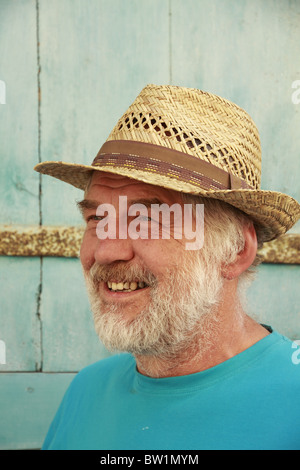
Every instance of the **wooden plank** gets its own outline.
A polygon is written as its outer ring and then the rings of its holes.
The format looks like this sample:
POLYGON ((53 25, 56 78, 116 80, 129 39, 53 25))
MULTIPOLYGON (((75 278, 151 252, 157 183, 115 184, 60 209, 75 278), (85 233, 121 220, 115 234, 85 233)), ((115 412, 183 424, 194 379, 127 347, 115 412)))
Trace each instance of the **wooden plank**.
POLYGON ((28 226, 0 226, 0 255, 19 256, 45 256, 68 257, 77 257, 79 253, 84 227, 71 227, 28 226))
MULTIPOLYGON (((157 0, 148 2, 137 0, 116 0, 112 2, 105 0, 91 0, 87 3, 80 0, 53 0, 40 2, 40 34, 41 80, 41 124, 42 128, 41 153, 42 160, 58 160, 91 163, 102 144, 119 118, 143 87, 149 82, 167 82, 169 78, 168 2, 157 0)), ((43 224, 48 225, 78 225, 81 220, 73 201, 81 197, 82 192, 47 176, 42 178, 43 198, 43 224)))
POLYGON ((300 302, 300 292, 299 288, 300 282, 300 266, 264 264, 258 267, 256 278, 251 286, 247 295, 248 300, 246 305, 246 309, 248 313, 259 321, 271 325, 281 333, 293 340, 300 339, 300 312, 299 308, 300 302))
POLYGON ((40 290, 40 258, 10 257, 0 257, 0 270, 1 274, 0 291, 1 304, 0 311, 0 339, 5 343, 6 353, 6 359, 5 364, 0 364, 0 371, 32 371, 39 370, 41 366, 41 326, 38 309, 40 290))
POLYGON ((296 58, 300 57, 300 30, 299 26, 300 4, 298 0, 292 0, 287 3, 280 0, 267 1, 255 0, 203 0, 199 2, 187 0, 183 4, 182 0, 171 0, 171 14, 172 82, 177 85, 199 88, 216 94, 235 102, 248 111, 256 123, 260 132, 262 147, 262 189, 276 190, 289 194, 299 201, 300 197, 299 175, 300 171, 299 155, 300 139, 300 104, 292 103, 292 95, 295 91, 292 87, 292 83, 299 78, 299 63, 296 58))
MULTIPOLYGON (((0 255, 19 256, 44 256, 67 257, 78 257, 83 234, 85 228, 78 226, 78 227, 24 226, 0 226, 0 255)), ((280 237, 276 240, 264 244, 263 248, 259 252, 262 262, 267 263, 300 264, 300 234, 295 233, 291 233, 280 237)))
POLYGON ((0 378, 1 382, 0 393, 0 450, 40 449, 44 440, 50 424, 54 416, 64 394, 68 386, 75 374, 55 374, 33 373, 1 373, 0 378))
MULTIPOLYGON (((137 0, 107 2, 106 0, 92 0, 86 3, 79 0, 54 1, 39 1, 39 11, 41 110, 41 160, 60 160, 90 163, 120 116, 143 87, 150 81, 169 81, 168 3, 154 0, 150 3, 137 0), (155 23, 155 34, 148 35, 153 29, 155 23)), ((43 259, 43 293, 41 299, 41 312, 43 323, 43 370, 74 370, 106 354, 95 335, 84 286, 78 278, 80 271, 79 265, 75 268, 76 260, 65 261, 57 259, 43 259), (58 273, 62 276, 64 282, 58 282, 58 273)), ((50 177, 42 177, 42 211, 43 223, 47 226, 76 226, 83 222, 74 201, 82 198, 82 192, 50 177)), ((79 248, 78 238, 72 231, 72 237, 64 244, 65 235, 60 232, 49 245, 57 247, 55 255, 59 257, 59 251, 64 245, 64 252, 79 248)), ((41 232, 37 237, 41 242, 41 232)), ((45 241, 38 246, 45 246, 45 241)))
POLYGON ((6 103, 0 106, 0 139, 1 143, 0 152, 1 165, 0 180, 0 196, 1 202, 0 223, 34 224, 39 223, 39 176, 32 171, 33 166, 38 162, 38 127, 37 58, 36 35, 36 6, 34 0, 17 0, 13 2, 9 0, 2 0, 0 4, 0 42, 1 46, 0 61, 0 79, 6 83, 6 103))
POLYGON ((45 258, 43 262, 43 287, 41 309, 41 315, 43 330, 43 371, 77 371, 85 366, 109 355, 99 340, 94 330, 93 317, 91 313, 79 259, 69 259, 67 263, 64 259, 54 258, 45 258))
POLYGON ((259 253, 264 263, 281 264, 300 264, 300 234, 295 233, 291 233, 280 237, 277 239, 268 243, 265 243, 259 253))

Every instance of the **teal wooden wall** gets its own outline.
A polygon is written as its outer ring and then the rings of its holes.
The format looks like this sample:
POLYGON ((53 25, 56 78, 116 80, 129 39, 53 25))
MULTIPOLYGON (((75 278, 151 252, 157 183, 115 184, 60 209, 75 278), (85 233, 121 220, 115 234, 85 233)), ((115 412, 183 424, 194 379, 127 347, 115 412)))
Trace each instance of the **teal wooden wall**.
MULTIPOLYGON (((289 193, 299 200, 300 104, 292 100, 293 82, 300 79, 300 4, 298 0, 29 0, 0 0, 0 80, 5 83, 5 99, 0 100, 0 224, 19 225, 80 225, 81 220, 73 201, 82 197, 79 191, 48 177, 41 178, 32 168, 39 161, 60 160, 90 163, 118 118, 147 83, 183 85, 213 92, 238 103, 250 113, 260 129, 263 154, 262 187, 289 193)), ((0 334, 1 346, 6 346, 6 364, 0 364, 0 449, 40 448, 53 415, 69 382, 80 368, 107 355, 95 334, 78 259, 1 256, 0 260, 1 278, 0 334)), ((264 264, 259 268, 257 279, 251 288, 249 298, 249 311, 293 339, 300 339, 299 285, 300 266, 264 264)))

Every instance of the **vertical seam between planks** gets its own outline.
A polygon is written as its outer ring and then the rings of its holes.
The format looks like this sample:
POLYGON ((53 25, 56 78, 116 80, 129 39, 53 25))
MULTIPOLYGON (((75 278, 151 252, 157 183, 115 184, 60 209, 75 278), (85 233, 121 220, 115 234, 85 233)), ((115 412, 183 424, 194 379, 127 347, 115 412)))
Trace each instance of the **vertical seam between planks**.
MULTIPOLYGON (((37 115, 38 123, 38 162, 41 163, 41 83, 40 76, 41 72, 40 53, 40 33, 39 28, 40 30, 39 17, 39 0, 36 0, 36 30, 37 52, 37 70, 38 104, 37 115)), ((42 211, 41 207, 42 185, 41 173, 39 176, 39 224, 42 225, 42 211)))
POLYGON ((169 0, 169 10, 168 14, 169 18, 169 76, 170 84, 172 84, 172 43, 172 16, 171 1, 173 0, 169 0))
MULTIPOLYGON (((40 21, 39 0, 36 0, 36 36, 37 58, 37 83, 38 105, 37 109, 38 131, 38 162, 41 163, 41 81, 40 76, 41 72, 40 51, 40 21)), ((43 367, 43 336, 41 314, 40 310, 41 304, 43 281, 43 258, 41 255, 40 260, 40 267, 39 284, 37 294, 37 306, 36 315, 39 323, 40 331, 40 363, 36 363, 36 371, 42 371, 43 367)), ((39 225, 42 226, 42 176, 40 173, 39 178, 39 225)))

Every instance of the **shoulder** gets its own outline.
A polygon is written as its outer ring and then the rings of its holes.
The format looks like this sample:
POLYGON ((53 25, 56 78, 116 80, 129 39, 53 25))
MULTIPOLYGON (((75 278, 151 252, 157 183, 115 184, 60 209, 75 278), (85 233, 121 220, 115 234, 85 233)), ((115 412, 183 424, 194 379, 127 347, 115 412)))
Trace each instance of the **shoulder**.
POLYGON ((269 379, 272 375, 278 378, 279 382, 289 384, 292 382, 295 386, 300 387, 300 341, 292 340, 281 334, 276 331, 273 331, 270 338, 269 346, 266 351, 266 354, 262 356, 261 364, 267 366, 269 379))
POLYGON ((300 348, 300 340, 293 340, 276 331, 277 330, 273 330, 272 332, 273 342, 273 349, 275 354, 277 353, 283 357, 288 358, 293 363, 292 357, 293 353, 295 350, 300 348))

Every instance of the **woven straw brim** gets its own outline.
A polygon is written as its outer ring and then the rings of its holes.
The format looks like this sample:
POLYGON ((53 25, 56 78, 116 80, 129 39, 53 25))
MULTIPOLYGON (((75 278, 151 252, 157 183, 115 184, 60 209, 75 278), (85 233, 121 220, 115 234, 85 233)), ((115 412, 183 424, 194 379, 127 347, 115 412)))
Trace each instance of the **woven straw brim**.
POLYGON ((265 241, 270 241, 287 232, 300 218, 300 204, 293 198, 285 194, 278 192, 262 190, 235 189, 233 190, 211 190, 207 191, 198 187, 193 184, 163 175, 135 169, 117 166, 95 166, 51 161, 40 163, 34 168, 37 172, 51 176, 70 184, 82 190, 86 189, 93 172, 96 171, 109 172, 127 177, 153 185, 162 187, 180 192, 198 195, 223 201, 239 209, 250 216, 256 224, 267 229, 266 234, 265 241))

